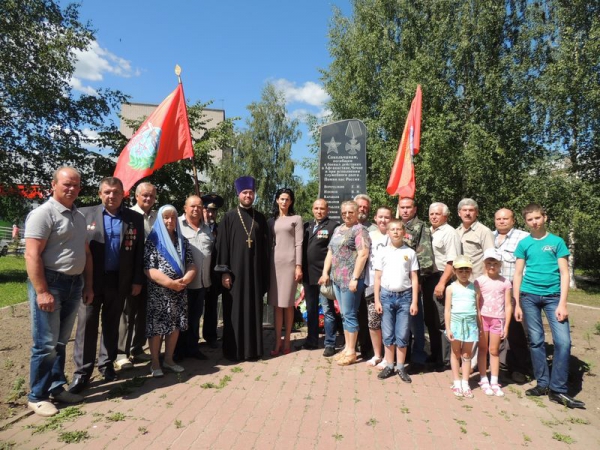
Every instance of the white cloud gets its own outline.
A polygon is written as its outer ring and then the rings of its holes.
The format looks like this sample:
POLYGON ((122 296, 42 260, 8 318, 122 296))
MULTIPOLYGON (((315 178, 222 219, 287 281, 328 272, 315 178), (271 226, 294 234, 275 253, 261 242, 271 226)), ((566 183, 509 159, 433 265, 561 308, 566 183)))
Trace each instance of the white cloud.
POLYGON ((315 115, 320 119, 332 116, 332 111, 328 108, 321 108, 321 110, 315 115))
POLYGON ((299 86, 295 82, 280 78, 271 81, 277 90, 281 92, 285 98, 286 104, 296 104, 300 106, 289 110, 289 117, 295 119, 305 122, 307 115, 311 114, 319 118, 323 118, 332 112, 325 106, 330 98, 321 85, 312 81, 308 81, 299 86), (301 107, 302 104, 307 105, 307 107, 301 107))
POLYGON ((70 83, 73 89, 95 96, 96 91, 89 86, 84 86, 82 80, 95 82, 103 80, 106 73, 121 77, 127 78, 140 75, 140 71, 132 68, 131 62, 112 53, 99 45, 97 41, 92 41, 86 50, 72 50, 76 58, 74 75, 70 83))
POLYGON ((310 115, 310 111, 307 111, 309 110, 303 108, 299 108, 292 111, 288 113, 288 117, 291 119, 297 119, 301 121, 302 122, 306 121, 306 118, 309 113, 310 115))
POLYGON ((311 81, 305 82, 302 86, 297 86, 296 83, 285 79, 277 79, 273 81, 274 86, 284 94, 287 103, 305 103, 312 106, 321 107, 329 100, 329 96, 321 85, 311 81))
POLYGON ((85 94, 94 96, 97 95, 97 91, 91 87, 89 86, 84 86, 79 78, 73 76, 69 82, 69 83, 74 90, 82 92, 85 94))
POLYGON ((100 137, 99 133, 94 130, 92 130, 88 128, 83 129, 79 131, 80 134, 86 141, 91 142, 96 142, 100 137))
POLYGON ((82 146, 88 150, 95 151, 99 151, 98 143, 100 136, 96 131, 89 128, 83 128, 77 132, 80 136, 82 140, 82 146))
POLYGON ((320 108, 317 112, 311 111, 305 108, 299 108, 293 110, 289 112, 288 116, 292 119, 297 119, 303 122, 305 122, 308 115, 312 115, 319 119, 327 117, 331 115, 331 111, 327 108, 320 108))

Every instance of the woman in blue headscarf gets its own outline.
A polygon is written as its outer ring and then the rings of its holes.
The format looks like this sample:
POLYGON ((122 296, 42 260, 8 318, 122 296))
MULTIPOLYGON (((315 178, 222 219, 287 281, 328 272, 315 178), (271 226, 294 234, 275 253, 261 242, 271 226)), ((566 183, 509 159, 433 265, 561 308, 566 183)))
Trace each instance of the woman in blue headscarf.
POLYGON ((186 287, 194 278, 196 274, 196 268, 193 261, 189 243, 185 237, 180 233, 176 209, 171 205, 165 205, 159 209, 157 219, 145 243, 145 272, 149 280, 148 287, 147 319, 146 334, 149 340, 150 351, 152 360, 150 369, 153 377, 160 377, 164 375, 160 365, 159 358, 163 336, 165 340, 165 355, 163 363, 164 368, 177 373, 183 372, 184 368, 173 361, 173 355, 180 330, 187 330, 187 308, 186 287))

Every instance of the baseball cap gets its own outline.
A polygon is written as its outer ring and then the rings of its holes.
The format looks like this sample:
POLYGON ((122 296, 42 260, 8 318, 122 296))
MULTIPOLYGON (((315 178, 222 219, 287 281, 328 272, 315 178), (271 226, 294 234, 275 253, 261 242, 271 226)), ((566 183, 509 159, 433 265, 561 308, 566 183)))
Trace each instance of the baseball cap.
POLYGON ((472 259, 467 256, 463 255, 459 255, 453 262, 453 266, 455 269, 464 268, 472 268, 473 266, 472 259))
POLYGON ((503 261, 502 260, 500 253, 494 248, 490 248, 484 251, 483 260, 492 259, 499 261, 503 261))

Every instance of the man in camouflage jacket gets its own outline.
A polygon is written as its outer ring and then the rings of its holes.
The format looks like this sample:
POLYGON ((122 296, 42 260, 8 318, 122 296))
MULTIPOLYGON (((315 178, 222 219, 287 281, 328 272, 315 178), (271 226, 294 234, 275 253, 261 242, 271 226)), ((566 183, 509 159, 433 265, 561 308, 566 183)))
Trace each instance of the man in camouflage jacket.
MULTIPOLYGON (((398 213, 405 226, 405 233, 404 240, 405 244, 416 252, 417 257, 419 264, 419 279, 421 285, 423 278, 434 272, 434 261, 431 240, 431 235, 428 227, 420 220, 416 217, 417 211, 417 207, 414 199, 408 198, 403 198, 399 200, 398 209, 398 213)), ((411 355, 411 361, 409 369, 409 373, 413 374, 421 372, 425 367, 427 355, 424 349, 425 341, 425 330, 422 291, 420 288, 418 312, 415 316, 410 316, 410 327, 413 338, 413 343, 411 355)))

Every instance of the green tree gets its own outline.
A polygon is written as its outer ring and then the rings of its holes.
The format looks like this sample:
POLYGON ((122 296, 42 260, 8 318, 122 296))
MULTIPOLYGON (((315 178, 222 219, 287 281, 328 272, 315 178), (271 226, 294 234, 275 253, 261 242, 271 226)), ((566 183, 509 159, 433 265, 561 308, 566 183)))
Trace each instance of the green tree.
POLYGON ((539 38, 544 44, 544 58, 540 65, 538 82, 544 95, 539 95, 540 117, 544 117, 544 144, 556 152, 567 156, 570 162, 569 170, 578 176, 597 183, 600 178, 600 137, 598 133, 600 126, 600 1, 580 0, 569 1, 547 0, 537 7, 536 24, 539 30, 539 38))
POLYGON ((323 73, 325 87, 331 97, 330 107, 336 119, 359 118, 365 122, 369 131, 368 152, 368 191, 377 203, 391 203, 384 190, 407 112, 417 84, 423 87, 423 114, 421 152, 416 157, 417 201, 422 212, 430 201, 444 201, 452 210, 462 196, 473 197, 479 202, 482 220, 491 225, 494 211, 503 205, 517 211, 534 200, 549 208, 553 230, 566 239, 580 266, 588 268, 598 252, 597 239, 588 231, 598 229, 591 220, 600 201, 596 189, 600 166, 598 131, 600 112, 600 1, 528 0, 480 1, 450 0, 354 0, 351 18, 336 12, 330 30, 330 51, 333 61, 323 73))
POLYGON ((231 156, 224 158, 222 162, 211 170, 211 189, 221 194, 226 199, 226 207, 234 207, 237 203, 237 196, 234 190, 233 183, 236 178, 243 175, 252 175, 257 181, 257 195, 255 204, 258 209, 269 215, 276 190, 282 187, 296 187, 299 183, 294 174, 294 163, 291 157, 291 148, 300 136, 297 120, 288 118, 284 96, 269 82, 263 90, 260 101, 251 103, 248 107, 250 115, 246 122, 246 129, 237 132, 231 156))
POLYGON ((309 151, 309 156, 305 157, 298 163, 305 169, 309 171, 309 179, 301 183, 299 179, 295 187, 295 193, 296 197, 295 208, 296 213, 302 216, 305 221, 313 219, 312 209, 312 205, 319 195, 319 161, 320 139, 320 127, 328 122, 328 118, 319 118, 309 113, 306 117, 306 124, 308 128, 308 132, 311 139, 308 145, 309 151))
MULTIPOLYGON (((578 0, 567 2, 559 0, 548 0, 530 5, 531 29, 535 31, 533 48, 539 48, 536 67, 538 87, 534 93, 537 107, 538 126, 541 132, 540 139, 556 161, 550 181, 543 184, 551 186, 561 177, 565 188, 547 206, 556 210, 557 205, 561 206, 556 222, 571 250, 570 267, 573 275, 575 262, 581 267, 589 269, 597 265, 591 262, 598 259, 598 241, 590 231, 598 229, 592 219, 596 212, 588 206, 598 204, 597 186, 600 173, 600 140, 598 134, 600 123, 600 1, 578 0)), ((572 287, 575 287, 575 278, 571 277, 572 287)))
POLYGON ((420 154, 415 158, 417 185, 417 200, 422 209, 432 201, 443 201, 452 208, 464 196, 477 199, 485 216, 489 220, 495 208, 512 197, 514 179, 541 153, 541 145, 533 140, 528 111, 526 67, 515 63, 519 58, 519 29, 522 25, 526 3, 517 1, 498 2, 492 0, 473 2, 446 0, 437 2, 400 0, 354 0, 353 17, 347 18, 336 12, 330 31, 330 52, 334 60, 323 74, 326 89, 331 97, 330 107, 336 119, 355 117, 365 121, 369 131, 368 150, 368 191, 376 204, 396 202, 387 196, 385 189, 404 124, 417 84, 423 87, 423 117, 420 154))
POLYGON ((68 84, 74 72, 75 57, 73 50, 85 50, 94 38, 92 27, 79 21, 78 5, 71 5, 61 8, 56 1, 48 0, 0 0, 0 95, 0 178, 5 185, 23 184, 28 185, 39 184, 48 188, 53 171, 59 166, 65 164, 73 165, 82 171, 85 187, 93 183, 94 170, 106 164, 106 158, 85 149, 86 139, 80 130, 85 127, 95 131, 103 130, 109 123, 107 119, 126 97, 118 91, 100 89, 96 95, 76 95, 68 84))

